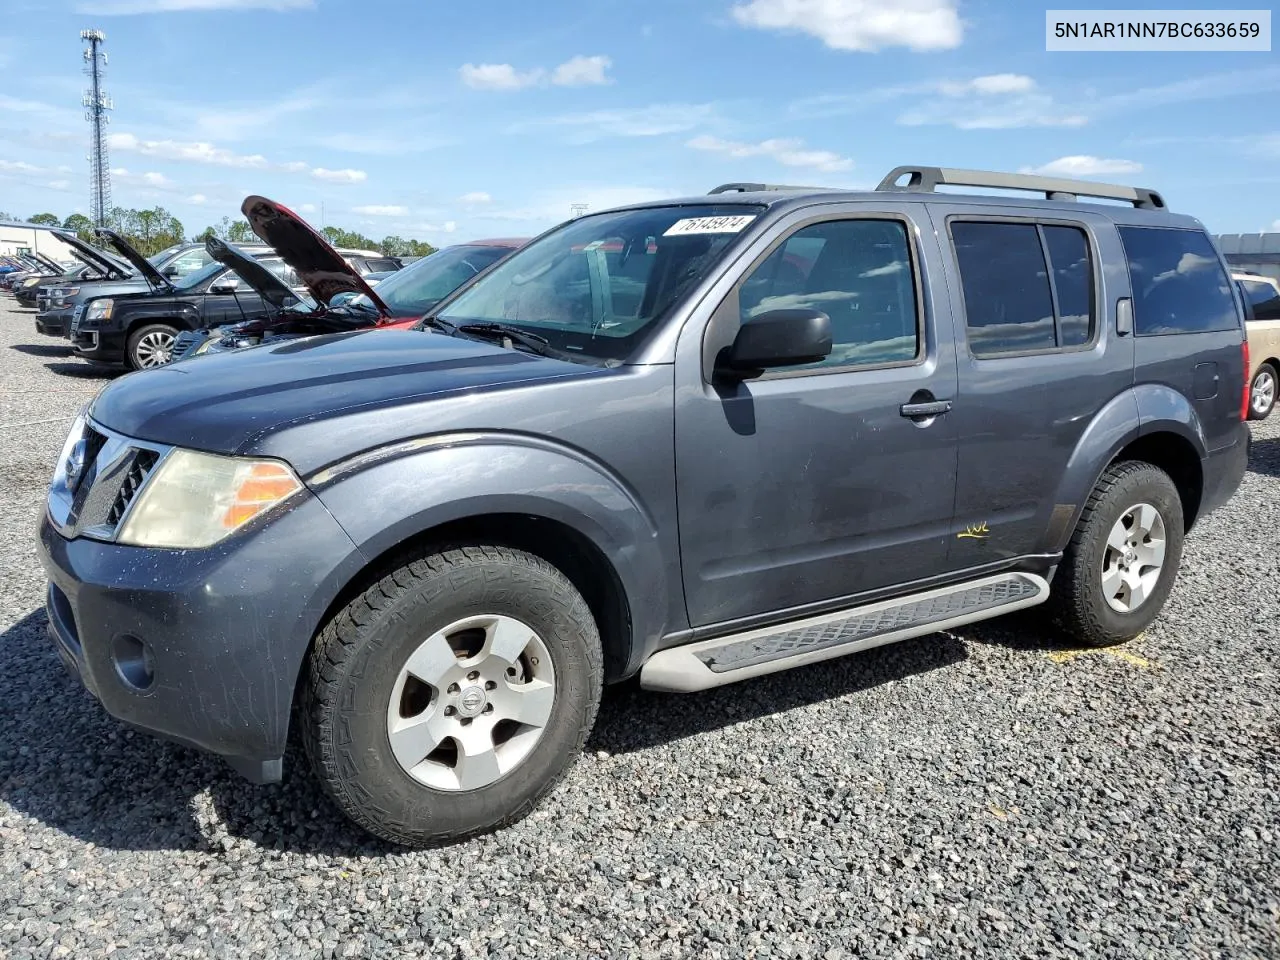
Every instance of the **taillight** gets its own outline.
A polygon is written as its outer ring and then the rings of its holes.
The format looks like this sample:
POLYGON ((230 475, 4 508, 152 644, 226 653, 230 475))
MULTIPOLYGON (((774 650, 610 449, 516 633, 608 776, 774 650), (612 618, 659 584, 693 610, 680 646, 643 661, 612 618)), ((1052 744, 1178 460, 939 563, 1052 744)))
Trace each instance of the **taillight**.
POLYGON ((1248 421, 1250 413, 1251 388, 1250 377, 1250 358, 1247 338, 1242 344, 1243 371, 1242 375, 1243 381, 1241 415, 1241 421, 1248 421))

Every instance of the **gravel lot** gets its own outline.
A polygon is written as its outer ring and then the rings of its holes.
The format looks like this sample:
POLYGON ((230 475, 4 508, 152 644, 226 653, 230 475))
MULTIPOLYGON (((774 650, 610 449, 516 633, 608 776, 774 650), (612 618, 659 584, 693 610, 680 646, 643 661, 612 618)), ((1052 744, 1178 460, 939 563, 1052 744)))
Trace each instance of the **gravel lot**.
POLYGON ((43 582, 31 543, 47 479, 73 413, 108 377, 71 358, 7 300, 0 308, 0 663, 0 957, 270 956, 931 957, 1280 958, 1280 415, 1256 429, 1252 467, 1236 500, 1197 530, 1168 611, 1148 634, 1123 650, 1085 653, 1057 648, 1032 615, 900 645, 691 697, 659 696, 628 687, 609 691, 587 754, 540 812, 508 831, 449 849, 405 854, 365 838, 333 811, 295 759, 284 785, 258 788, 237 780, 216 760, 119 729, 65 673, 44 639, 43 582))

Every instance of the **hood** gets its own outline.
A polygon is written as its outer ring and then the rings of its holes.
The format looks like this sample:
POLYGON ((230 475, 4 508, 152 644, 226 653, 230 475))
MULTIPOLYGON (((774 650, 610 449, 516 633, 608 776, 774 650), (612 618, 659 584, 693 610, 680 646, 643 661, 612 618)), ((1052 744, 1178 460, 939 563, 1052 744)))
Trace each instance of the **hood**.
POLYGON ((110 383, 93 402, 90 416, 107 427, 136 438, 229 454, 246 450, 246 445, 293 423, 323 421, 357 409, 390 408, 451 393, 480 391, 533 381, 599 375, 600 368, 535 356, 490 344, 419 331, 388 330, 312 337, 203 356, 123 377, 110 383))
POLYGON ((215 237, 210 237, 206 242, 206 251, 217 261, 227 266, 238 275, 267 302, 278 308, 282 308, 290 300, 297 302, 299 298, 284 282, 255 259, 235 246, 215 237))
POLYGON ((264 197, 252 195, 245 199, 241 209, 255 234, 278 253, 297 273, 317 303, 326 307, 339 293, 354 292, 365 295, 385 318, 391 312, 373 290, 332 246, 303 220, 287 208, 264 197))
POLYGON ((54 275, 59 275, 65 272, 65 267, 42 253, 34 252, 33 256, 41 265, 54 271, 54 275))
POLYGON ((127 241, 117 233, 109 229, 100 227, 96 229, 97 235, 107 240, 135 269, 152 288, 158 291, 162 290, 171 291, 175 289, 170 281, 166 278, 144 257, 127 241))
POLYGON ((72 232, 57 232, 56 236, 75 251, 76 256, 83 262, 98 269, 108 279, 123 279, 136 273, 127 261, 94 247, 83 241, 72 232))

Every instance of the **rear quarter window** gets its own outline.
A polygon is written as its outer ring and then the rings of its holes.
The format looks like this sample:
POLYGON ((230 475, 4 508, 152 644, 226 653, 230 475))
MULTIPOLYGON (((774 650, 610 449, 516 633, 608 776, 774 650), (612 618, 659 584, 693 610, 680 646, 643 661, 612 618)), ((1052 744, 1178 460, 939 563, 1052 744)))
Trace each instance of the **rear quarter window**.
POLYGON ((1119 231, 1127 258, 1133 292, 1135 334, 1149 336, 1225 331, 1241 328, 1229 279, 1207 235, 1201 231, 1177 229, 1120 226, 1119 231))

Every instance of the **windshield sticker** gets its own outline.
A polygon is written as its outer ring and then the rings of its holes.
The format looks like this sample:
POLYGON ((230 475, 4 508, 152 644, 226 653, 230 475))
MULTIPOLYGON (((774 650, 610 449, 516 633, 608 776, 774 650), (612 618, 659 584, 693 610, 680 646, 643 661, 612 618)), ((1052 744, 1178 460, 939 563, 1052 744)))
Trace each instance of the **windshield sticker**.
POLYGON ((664 232, 663 236, 678 236, 700 234, 719 234, 740 232, 757 218, 754 214, 753 215, 729 216, 690 218, 679 220, 664 232))

